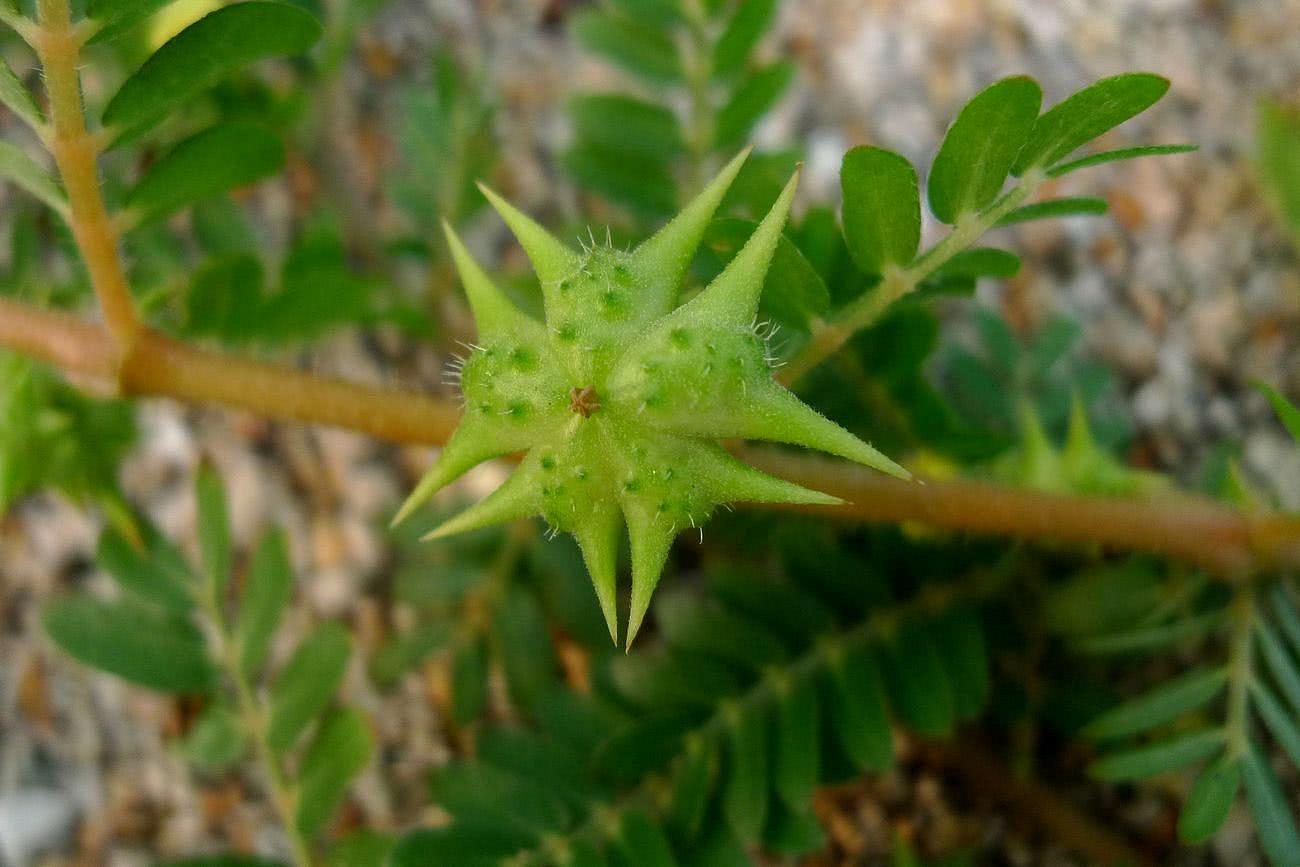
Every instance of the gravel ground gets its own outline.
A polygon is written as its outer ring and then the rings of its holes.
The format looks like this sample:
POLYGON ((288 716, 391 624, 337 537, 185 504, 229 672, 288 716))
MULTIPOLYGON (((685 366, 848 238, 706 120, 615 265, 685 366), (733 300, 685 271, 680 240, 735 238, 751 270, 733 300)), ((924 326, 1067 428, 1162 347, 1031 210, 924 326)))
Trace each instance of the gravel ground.
MULTIPOLYGON (((1241 441, 1249 470, 1291 507, 1300 507, 1300 458, 1246 382, 1258 377, 1300 392, 1296 329, 1300 313, 1300 273, 1294 252, 1262 203, 1249 166, 1257 97, 1300 92, 1300 1, 1278 0, 787 0, 771 51, 792 51, 804 66, 800 88, 757 133, 761 145, 801 140, 809 151, 804 200, 834 198, 842 151, 855 144, 876 141, 925 164, 958 106, 984 84, 1006 73, 1033 74, 1053 101, 1100 76, 1131 69, 1159 71, 1174 80, 1172 95, 1145 118, 1112 135, 1113 142, 1197 142, 1200 154, 1104 167, 1063 182, 1061 191, 1106 195, 1114 216, 1018 229, 1011 246, 1026 256, 1022 275, 986 295, 1023 326, 1063 310, 1084 323, 1089 344, 1118 374, 1138 429, 1137 457, 1190 479, 1215 442, 1241 441)), ((41 602, 66 587, 103 582, 89 562, 99 528, 94 518, 52 497, 38 497, 19 505, 0 525, 0 863, 127 867, 230 843, 276 847, 274 827, 251 782, 197 779, 166 743, 181 721, 174 703, 89 675, 41 640, 35 615, 41 602)), ((379 611, 364 593, 388 564, 383 521, 428 453, 385 447, 343 432, 278 428, 244 415, 187 409, 160 402, 144 406, 142 444, 124 470, 126 492, 171 535, 193 545, 191 481, 201 455, 216 462, 231 488, 236 540, 247 545, 268 521, 290 530, 304 604, 292 616, 349 616, 364 647, 378 640, 379 611)), ((369 60, 348 73, 383 155, 393 85, 425 66, 431 48, 448 44, 488 65, 502 101, 501 124, 511 185, 526 206, 555 200, 553 156, 566 134, 555 106, 567 87, 605 82, 609 70, 579 58, 554 22, 566 4, 508 0, 394 0, 363 38, 363 56, 387 56, 398 72, 377 83, 369 60)), ((822 808, 845 863, 862 863, 872 853, 871 831, 901 814, 931 816, 928 828, 966 827, 1005 839, 1005 864, 1075 864, 1059 850, 1025 837, 977 793, 964 792, 922 762, 852 794, 828 793, 822 808)), ((424 774, 450 754, 437 715, 437 678, 409 677, 394 696, 380 697, 353 671, 349 694, 374 714, 384 746, 383 774, 373 769, 356 791, 354 818, 385 828, 419 820, 424 774)), ((384 353, 371 342, 341 336, 320 349, 320 366, 367 382, 384 379, 384 353)), ((1106 808, 1132 829, 1168 822, 1171 800, 1158 796, 1106 808)), ((1213 849, 1218 864, 1249 865, 1246 825, 1236 818, 1213 849)), ((437 360, 417 358, 410 369, 429 374, 437 360)), ((1192 854, 1183 863, 1208 863, 1209 854, 1192 854)))

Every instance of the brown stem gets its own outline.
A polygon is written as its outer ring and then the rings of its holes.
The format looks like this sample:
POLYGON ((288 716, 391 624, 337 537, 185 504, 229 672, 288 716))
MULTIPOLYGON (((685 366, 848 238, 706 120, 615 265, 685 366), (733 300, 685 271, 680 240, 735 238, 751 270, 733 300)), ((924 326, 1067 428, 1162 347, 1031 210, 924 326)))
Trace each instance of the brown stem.
POLYGON ((242 409, 273 419, 324 424, 359 431, 383 440, 406 443, 444 443, 458 424, 460 412, 453 404, 434 397, 388 389, 363 386, 263 362, 213 352, 185 345, 145 328, 120 366, 120 388, 125 395, 163 395, 194 403, 214 404, 242 409))
POLYGON ((945 529, 1026 538, 1097 544, 1126 550, 1150 552, 1195 564, 1220 575, 1239 576, 1270 566, 1300 562, 1300 519, 1281 515, 1245 515, 1206 500, 1185 496, 1146 500, 1060 495, 970 481, 940 482, 905 482, 863 468, 768 448, 743 447, 736 452, 743 460, 761 469, 847 500, 843 505, 796 507, 835 518, 884 523, 913 521, 945 529))
POLYGON ((44 309, 0 297, 0 346, 55 365, 67 373, 94 378, 110 385, 114 380, 117 355, 111 338, 103 328, 64 313, 44 309))
MULTIPOLYGON (((1236 578, 1267 567, 1300 564, 1300 518, 1266 514, 1245 514, 1190 496, 1149 501, 1058 495, 975 482, 904 482, 842 462, 770 448, 744 446, 735 450, 744 460, 777 476, 844 498, 843 506, 783 506, 839 519, 886 523, 917 522, 944 529, 1035 539, 1096 544, 1126 550, 1151 552, 1201 566, 1219 575, 1236 578)), ((430 396, 353 384, 181 344, 144 328, 117 370, 110 337, 103 330, 66 316, 0 298, 0 344, 71 370, 117 381, 123 394, 165 397, 242 409, 270 418, 345 427, 389 441, 435 445, 445 443, 458 423, 459 411, 452 403, 430 396)))

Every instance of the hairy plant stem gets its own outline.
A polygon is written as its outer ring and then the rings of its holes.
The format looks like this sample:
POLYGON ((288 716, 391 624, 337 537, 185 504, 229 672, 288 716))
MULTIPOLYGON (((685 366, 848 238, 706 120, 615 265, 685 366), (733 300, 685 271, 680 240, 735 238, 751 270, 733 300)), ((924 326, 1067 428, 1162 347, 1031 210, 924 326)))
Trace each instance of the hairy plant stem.
POLYGON ((215 582, 208 581, 202 597, 202 607, 214 628, 217 658, 233 689, 240 726, 253 746, 254 753, 264 775, 271 804, 286 834, 294 867, 312 867, 313 861, 309 844, 298 829, 297 820, 298 796, 297 788, 289 778, 279 757, 271 747, 268 738, 268 714, 244 671, 239 652, 239 645, 229 626, 221 600, 217 595, 215 582))
POLYGON ((1046 174, 1040 170, 1033 170, 1022 177, 1018 184, 982 212, 962 219, 946 236, 907 267, 887 272, 878 286, 847 305, 830 320, 815 325, 809 343, 779 372, 778 381, 790 386, 839 350, 858 332, 875 324, 894 303, 914 290, 928 277, 959 253, 966 249, 1034 194, 1046 179, 1046 174))
MULTIPOLYGON (((916 522, 951 530, 1098 545, 1153 553, 1202 566, 1222 580, 1241 581, 1264 569, 1300 565, 1300 518, 1266 513, 1247 514, 1192 497, 1139 500, 1059 495, 976 482, 908 483, 835 460, 805 456, 769 447, 736 447, 744 460, 766 471, 846 500, 843 505, 786 507, 834 518, 879 523, 916 522)), ((322 424, 352 429, 387 441, 436 445, 444 444, 458 424, 459 410, 450 402, 426 395, 365 386, 314 376, 306 372, 187 346, 143 327, 118 371, 110 335, 71 316, 0 298, 0 345, 53 363, 86 378, 115 383, 123 395, 168 397, 194 403, 210 403, 248 411, 273 419, 322 424)))
POLYGON ((51 126, 47 143, 53 156, 69 201, 71 227, 110 332, 120 353, 127 353, 142 328, 118 252, 116 231, 100 194, 98 163, 101 143, 87 131, 79 71, 81 49, 89 31, 72 21, 68 0, 38 0, 38 25, 29 36, 41 62, 48 95, 51 126))
POLYGON ((1227 715, 1225 726, 1226 753, 1231 760, 1245 757, 1249 751, 1249 692, 1254 675, 1252 649, 1257 612, 1256 589, 1252 583, 1239 589, 1231 604, 1229 615, 1231 636, 1229 649, 1227 715))

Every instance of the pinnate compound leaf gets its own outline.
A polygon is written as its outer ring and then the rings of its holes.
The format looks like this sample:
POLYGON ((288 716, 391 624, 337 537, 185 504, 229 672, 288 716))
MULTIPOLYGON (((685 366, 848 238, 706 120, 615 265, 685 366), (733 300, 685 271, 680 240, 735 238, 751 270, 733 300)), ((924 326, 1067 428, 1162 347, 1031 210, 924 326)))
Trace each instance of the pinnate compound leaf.
POLYGON ((1129 73, 1103 79, 1076 93, 1044 113, 1036 122, 1016 161, 1014 171, 1019 175, 1034 167, 1050 167, 1080 147, 1144 111, 1165 95, 1169 88, 1169 81, 1161 76, 1145 73, 1129 73))
POLYGON ((1227 681, 1227 671, 1223 669, 1193 671, 1166 683, 1105 713, 1086 727, 1084 733, 1091 738, 1104 739, 1122 737, 1156 728, 1206 704, 1222 691, 1227 681))
POLYGON ((981 211, 996 199, 1038 116, 1042 94, 1037 82, 1025 77, 1011 77, 995 83, 979 93, 964 107, 947 133, 932 166, 928 182, 928 194, 931 210, 940 221, 953 225, 963 216, 981 211))
POLYGON ((1093 763, 1090 769, 1091 775, 1100 780, 1114 782, 1144 779, 1184 767, 1205 759, 1218 752, 1223 747, 1223 734, 1220 729, 1199 731, 1149 745, 1111 754, 1093 763))
POLYGON ((282 531, 276 530, 266 534, 254 555, 249 571, 237 622, 236 632, 241 668, 247 678, 255 678, 265 660, 283 611, 293 591, 293 575, 288 554, 286 538, 282 531))
POLYGON ((309 724, 331 701, 343 677, 351 650, 351 639, 345 628, 337 623, 327 622, 319 625, 304 639, 277 678, 271 690, 270 718, 267 727, 267 742, 274 751, 282 752, 290 748, 309 724))
POLYGON ((1268 398, 1279 418, 1289 433, 1296 442, 1300 444, 1300 410, 1272 387, 1262 382, 1256 382, 1254 387, 1268 398))
POLYGON ((1149 156, 1172 155, 1194 152, 1200 149, 1197 145, 1184 144, 1182 145, 1160 145, 1140 146, 1113 150, 1094 154, 1054 166, 1048 173, 1049 177, 1056 178, 1078 170, 1117 161, 1122 161, 1149 156))
POLYGON ((888 267, 905 267, 915 257, 921 239, 921 210, 916 170, 907 159, 893 152, 868 146, 851 149, 845 156, 841 168, 844 237, 853 260, 864 273, 878 274, 888 267))
POLYGON ((284 163, 284 149, 279 139, 264 128, 254 123, 236 122, 214 127, 183 141, 157 162, 127 196, 126 205, 139 214, 141 220, 157 219, 204 200, 213 198, 233 189, 247 185, 278 172, 284 163))
POLYGON ((314 837, 322 830, 343 799, 349 784, 367 766, 373 749, 373 740, 368 723, 358 710, 342 707, 330 713, 323 721, 305 754, 298 772, 300 790, 296 820, 299 830, 307 837, 314 837))
POLYGON ((1278 867, 1295 865, 1300 848, 1300 836, 1293 813, 1266 756, 1258 746, 1252 743, 1245 756, 1240 759, 1247 801, 1252 815, 1261 846, 1271 862, 1278 867))
POLYGON ((653 82, 672 83, 680 80, 682 73, 679 55, 675 43, 663 32, 620 15, 596 11, 588 11, 576 17, 574 25, 578 41, 589 50, 633 73, 653 82))
POLYGON ((739 4, 715 44, 713 54, 713 68, 715 75, 726 76, 741 70, 755 47, 770 28, 775 18, 777 0, 746 0, 739 4))
POLYGON ((768 806, 768 721, 765 713, 759 708, 738 709, 728 722, 727 739, 727 776, 722 795, 723 810, 731 828, 742 841, 755 842, 761 837, 768 806))
POLYGON ((195 693, 206 691, 214 682, 214 671, 202 635, 190 622, 142 605, 125 602, 106 602, 84 596, 70 596, 55 601, 43 613, 43 626, 52 640, 77 660, 93 668, 113 674, 138 685, 162 692, 195 693))
POLYGON ((301 54, 311 48, 321 34, 321 27, 314 17, 300 8, 282 3, 253 0, 220 8, 191 25, 153 54, 121 87, 108 103, 103 115, 103 124, 124 131, 136 132, 154 124, 174 109, 213 86, 229 73, 243 66, 273 56, 301 54))
POLYGON ((714 145, 719 148, 737 147, 749 134, 766 113, 778 102, 793 80, 798 67, 793 61, 781 61, 765 67, 747 76, 718 113, 715 126, 714 145))
POLYGON ((108 529, 101 535, 96 556, 97 563, 110 574, 118 585, 138 598, 177 614, 184 614, 193 609, 195 603, 191 591, 191 582, 181 562, 179 570, 174 562, 158 551, 160 547, 171 547, 155 533, 150 532, 150 550, 139 550, 116 530, 108 529))
POLYGON ((1018 208, 1010 212, 998 222, 997 226, 1004 226, 1042 219, 1076 216, 1102 216, 1109 210, 1108 202, 1104 199, 1093 197, 1072 197, 1049 200, 1035 203, 1018 208))
POLYGON ((1225 755, 1203 769, 1183 805, 1178 824, 1179 837, 1186 843, 1197 844, 1209 839, 1223 824, 1240 788, 1241 782, 1241 765, 1235 758, 1225 755))
POLYGON ((44 125, 45 118, 30 92, 17 77, 7 63, 0 59, 0 102, 35 129, 44 125))
POLYGON ((70 213, 65 192, 56 180, 19 148, 8 142, 0 141, 0 177, 7 178, 16 185, 35 197, 57 213, 65 217, 70 213))

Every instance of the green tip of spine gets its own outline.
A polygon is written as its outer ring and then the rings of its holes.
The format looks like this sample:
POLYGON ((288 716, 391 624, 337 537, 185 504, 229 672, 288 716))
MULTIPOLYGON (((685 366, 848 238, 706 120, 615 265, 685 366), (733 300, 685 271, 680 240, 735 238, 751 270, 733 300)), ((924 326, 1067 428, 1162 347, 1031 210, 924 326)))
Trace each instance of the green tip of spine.
POLYGON ((545 290, 554 286, 574 272, 579 266, 579 256, 531 218, 516 208, 486 185, 480 182, 477 186, 510 229, 526 252, 545 290))
POLYGON ((518 330, 528 317, 513 304, 493 282, 473 258, 450 223, 444 220, 443 227, 454 264, 468 298, 479 336, 486 337, 518 330))
POLYGON ((753 148, 749 146, 729 162, 715 178, 673 219, 633 252, 629 266, 647 283, 649 293, 653 296, 655 312, 660 316, 670 311, 693 258, 716 211, 753 148))
POLYGON ((801 171, 796 170, 775 203, 743 247, 722 272, 694 299, 682 309, 719 324, 747 325, 757 314, 759 301, 769 266, 782 235, 782 231, 790 210, 801 171))

